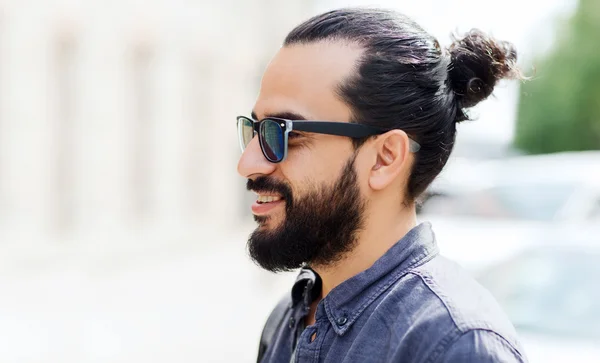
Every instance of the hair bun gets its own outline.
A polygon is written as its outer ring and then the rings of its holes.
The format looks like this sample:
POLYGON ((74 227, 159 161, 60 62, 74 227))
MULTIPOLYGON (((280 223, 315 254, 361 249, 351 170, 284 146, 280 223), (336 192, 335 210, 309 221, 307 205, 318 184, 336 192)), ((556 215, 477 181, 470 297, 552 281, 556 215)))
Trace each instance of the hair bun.
MULTIPOLYGON (((499 80, 504 78, 517 79, 521 77, 516 65, 517 59, 517 53, 513 44, 505 41, 499 41, 494 39, 478 29, 472 29, 461 39, 453 38, 453 42, 448 49, 450 55, 449 80, 456 97, 460 109, 472 107, 489 96, 499 80)), ((459 115, 457 121, 461 121, 467 118, 463 115, 459 115)))

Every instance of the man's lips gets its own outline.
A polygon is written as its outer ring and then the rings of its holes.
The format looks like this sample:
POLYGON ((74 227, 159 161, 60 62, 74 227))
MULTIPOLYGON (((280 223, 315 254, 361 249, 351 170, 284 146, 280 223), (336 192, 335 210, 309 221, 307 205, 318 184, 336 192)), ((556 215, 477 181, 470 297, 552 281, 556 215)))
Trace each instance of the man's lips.
POLYGON ((279 206, 283 206, 286 202, 282 199, 272 202, 260 203, 257 200, 253 205, 252 203, 251 209, 254 215, 265 215, 269 213, 279 206))

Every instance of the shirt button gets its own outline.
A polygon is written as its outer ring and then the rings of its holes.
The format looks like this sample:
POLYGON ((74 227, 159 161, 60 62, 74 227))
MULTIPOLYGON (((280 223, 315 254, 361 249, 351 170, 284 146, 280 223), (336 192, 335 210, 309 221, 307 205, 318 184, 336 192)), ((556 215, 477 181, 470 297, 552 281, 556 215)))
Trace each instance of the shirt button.
POLYGON ((345 316, 344 316, 337 318, 337 324, 340 326, 342 326, 346 324, 348 320, 345 316))
POLYGON ((289 321, 289 327, 290 329, 294 327, 295 323, 295 320, 292 316, 289 321))

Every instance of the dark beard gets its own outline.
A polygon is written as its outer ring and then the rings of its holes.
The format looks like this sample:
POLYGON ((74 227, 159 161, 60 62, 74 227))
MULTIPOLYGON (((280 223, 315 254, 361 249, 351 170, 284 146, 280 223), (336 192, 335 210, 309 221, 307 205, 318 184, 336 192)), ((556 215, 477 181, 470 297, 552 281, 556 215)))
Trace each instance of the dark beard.
MULTIPOLYGON (((362 227, 365 204, 361 198, 354 163, 356 153, 347 162, 338 180, 332 185, 321 185, 295 201, 289 186, 266 177, 260 177, 253 181, 248 179, 247 189, 264 192, 269 191, 278 193, 285 199, 286 207, 285 219, 280 225, 271 230, 263 230, 259 227, 250 235, 247 246, 251 259, 261 267, 271 272, 289 271, 300 267, 307 263, 313 266, 328 266, 340 261, 346 253, 352 250, 356 244, 357 234, 362 227)), ((260 223, 265 223, 266 217, 255 216, 255 220, 260 223)))

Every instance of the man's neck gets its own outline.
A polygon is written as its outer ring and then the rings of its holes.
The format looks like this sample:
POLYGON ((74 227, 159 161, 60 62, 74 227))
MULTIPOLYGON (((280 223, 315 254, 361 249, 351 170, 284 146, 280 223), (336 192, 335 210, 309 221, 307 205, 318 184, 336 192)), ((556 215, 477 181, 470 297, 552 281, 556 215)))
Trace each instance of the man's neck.
POLYGON ((321 296, 324 297, 334 288, 346 280, 369 268, 381 257, 399 240, 407 234, 417 224, 416 215, 413 208, 406 208, 399 214, 391 216, 385 216, 382 218, 372 218, 366 222, 366 227, 361 232, 358 240, 354 249, 350 252, 341 260, 333 265, 323 266, 312 266, 322 279, 322 291, 321 296))

